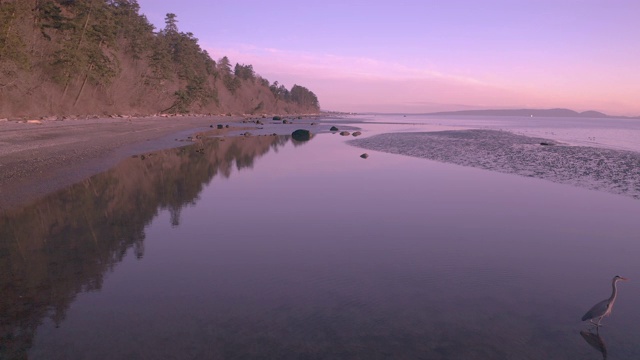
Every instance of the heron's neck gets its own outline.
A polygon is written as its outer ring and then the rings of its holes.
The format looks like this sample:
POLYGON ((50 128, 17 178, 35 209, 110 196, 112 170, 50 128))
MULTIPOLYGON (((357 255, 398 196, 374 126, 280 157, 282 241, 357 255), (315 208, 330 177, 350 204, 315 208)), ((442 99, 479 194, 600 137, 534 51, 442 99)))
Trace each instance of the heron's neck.
POLYGON ((612 283, 612 294, 610 298, 609 299, 610 302, 614 302, 616 298, 617 294, 617 281, 614 280, 612 283))

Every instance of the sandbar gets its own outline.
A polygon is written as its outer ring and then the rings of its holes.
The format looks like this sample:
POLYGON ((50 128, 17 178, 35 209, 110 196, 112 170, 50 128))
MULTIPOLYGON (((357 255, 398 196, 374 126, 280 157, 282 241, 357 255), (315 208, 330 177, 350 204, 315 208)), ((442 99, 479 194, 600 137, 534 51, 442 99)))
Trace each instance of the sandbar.
POLYGON ((367 149, 429 159, 436 161, 541 179, 564 184, 631 197, 640 200, 640 152, 583 146, 572 146, 548 139, 518 135, 506 131, 486 130, 454 130, 449 131, 405 133, 388 133, 350 141, 351 145, 367 149))

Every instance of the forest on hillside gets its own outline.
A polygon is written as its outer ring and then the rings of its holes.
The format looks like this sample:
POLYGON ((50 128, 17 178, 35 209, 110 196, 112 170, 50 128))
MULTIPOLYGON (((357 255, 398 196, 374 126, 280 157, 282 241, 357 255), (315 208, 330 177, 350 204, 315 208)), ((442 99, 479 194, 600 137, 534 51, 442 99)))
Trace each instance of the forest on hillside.
POLYGON ((290 90, 276 81, 272 83, 255 72, 252 65, 233 63, 225 55, 215 61, 199 44, 194 34, 179 31, 177 15, 167 13, 164 29, 156 29, 140 11, 140 7, 136 0, 0 0, 0 117, 121 114, 142 115, 161 113, 212 113, 216 114, 311 113, 319 111, 319 103, 315 94, 304 86, 294 85, 290 90))

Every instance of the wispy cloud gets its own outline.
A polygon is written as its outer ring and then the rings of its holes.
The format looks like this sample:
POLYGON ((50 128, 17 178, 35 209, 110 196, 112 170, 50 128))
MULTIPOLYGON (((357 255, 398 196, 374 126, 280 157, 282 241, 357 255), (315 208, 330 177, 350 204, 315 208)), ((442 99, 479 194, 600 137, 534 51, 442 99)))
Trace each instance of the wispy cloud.
POLYGON ((257 72, 272 81, 276 80, 288 86, 297 83, 308 87, 318 95, 324 109, 351 111, 365 111, 369 110, 390 111, 404 109, 414 111, 433 111, 464 107, 451 105, 455 103, 466 104, 473 107, 482 107, 500 100, 510 102, 511 94, 505 90, 472 77, 450 74, 431 68, 423 68, 371 58, 326 54, 320 54, 271 48, 262 48, 250 45, 244 45, 231 48, 207 47, 207 50, 215 59, 227 55, 232 62, 252 64, 257 72))
POLYGON ((532 84, 521 79, 515 83, 497 83, 491 78, 480 78, 452 73, 431 67, 419 67, 371 58, 286 50, 274 48, 264 48, 251 45, 244 45, 228 48, 204 47, 215 59, 226 55, 234 63, 252 64, 257 73, 272 81, 276 80, 289 87, 296 83, 308 87, 317 94, 324 109, 348 111, 436 111, 466 108, 545 107, 571 107, 577 110, 595 109, 620 114, 631 115, 638 111, 636 102, 624 101, 621 95, 618 103, 605 103, 599 93, 586 94, 584 88, 573 91, 562 86, 557 86, 543 79, 532 84))
POLYGON ((277 49, 273 48, 262 48, 250 45, 243 45, 233 48, 218 48, 210 47, 206 49, 215 57, 226 55, 234 62, 251 63, 259 73, 285 73, 293 75, 302 75, 306 78, 360 79, 365 80, 443 79, 465 83, 482 84, 480 80, 474 78, 443 73, 435 69, 411 67, 400 63, 383 61, 365 57, 358 57, 329 54, 321 54, 277 49))

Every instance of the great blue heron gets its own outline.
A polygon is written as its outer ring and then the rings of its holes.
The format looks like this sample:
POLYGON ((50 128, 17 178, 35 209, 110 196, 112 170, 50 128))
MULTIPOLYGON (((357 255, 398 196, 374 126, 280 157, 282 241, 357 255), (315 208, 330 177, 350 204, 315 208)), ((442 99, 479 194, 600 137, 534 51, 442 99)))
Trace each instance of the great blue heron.
POLYGON ((617 275, 612 279, 612 288, 613 286, 612 294, 609 298, 600 302, 595 305, 582 317, 582 321, 589 320, 593 324, 600 327, 600 322, 602 321, 603 317, 608 316, 611 312, 613 306, 617 296, 617 282, 623 280, 629 280, 625 278, 617 275), (597 323, 592 320, 598 318, 597 323))

